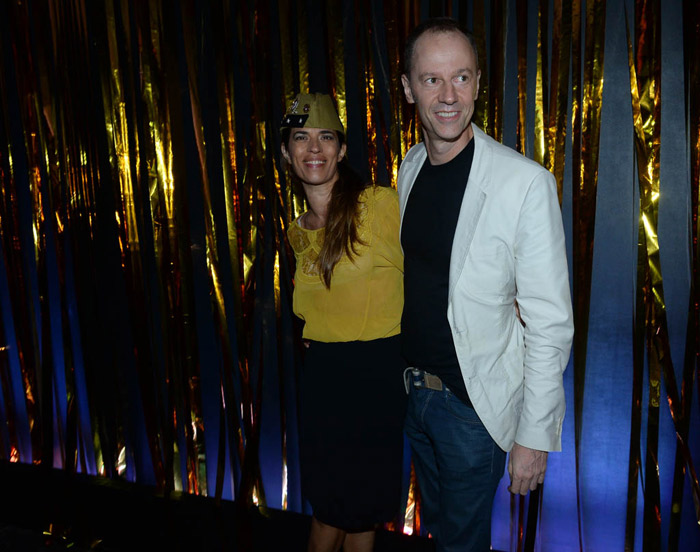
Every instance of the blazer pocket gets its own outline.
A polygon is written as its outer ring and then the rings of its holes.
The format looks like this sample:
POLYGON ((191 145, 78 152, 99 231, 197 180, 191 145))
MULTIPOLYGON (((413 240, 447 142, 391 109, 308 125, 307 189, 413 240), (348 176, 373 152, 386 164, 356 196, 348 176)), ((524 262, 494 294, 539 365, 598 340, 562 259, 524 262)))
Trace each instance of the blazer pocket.
POLYGON ((523 369, 523 355, 521 350, 508 350, 499 357, 489 371, 483 378, 483 384, 490 390, 488 395, 495 412, 502 412, 510 408, 517 415, 521 413, 524 388, 523 369))
POLYGON ((514 265, 512 257, 504 244, 500 243, 493 247, 478 247, 472 246, 467 257, 464 275, 466 288, 471 296, 477 300, 510 297, 514 296, 515 291, 514 276, 514 265))

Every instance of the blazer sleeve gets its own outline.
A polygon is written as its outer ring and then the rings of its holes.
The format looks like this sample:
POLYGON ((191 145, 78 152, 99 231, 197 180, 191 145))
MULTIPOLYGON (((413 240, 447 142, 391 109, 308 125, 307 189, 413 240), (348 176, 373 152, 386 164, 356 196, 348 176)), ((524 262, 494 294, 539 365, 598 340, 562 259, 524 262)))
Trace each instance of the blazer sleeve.
POLYGON ((573 320, 564 234, 554 177, 544 169, 534 177, 524 198, 518 220, 514 251, 515 261, 516 296, 524 326, 524 391, 523 404, 515 439, 518 444, 534 449, 548 451, 561 451, 561 436, 565 407, 565 400, 562 374, 568 363, 573 336, 573 320))

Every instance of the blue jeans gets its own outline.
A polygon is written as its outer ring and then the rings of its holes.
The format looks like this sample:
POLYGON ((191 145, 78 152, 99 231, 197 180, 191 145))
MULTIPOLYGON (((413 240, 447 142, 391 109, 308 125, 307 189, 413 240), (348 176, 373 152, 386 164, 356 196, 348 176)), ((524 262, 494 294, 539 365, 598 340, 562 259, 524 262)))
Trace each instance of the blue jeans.
POLYGON ((412 450, 423 506, 423 520, 429 532, 435 537, 438 552, 483 552, 490 550, 491 534, 491 515, 494 496, 505 467, 506 454, 492 439, 472 408, 467 406, 449 390, 418 389, 411 386, 405 428, 412 450))

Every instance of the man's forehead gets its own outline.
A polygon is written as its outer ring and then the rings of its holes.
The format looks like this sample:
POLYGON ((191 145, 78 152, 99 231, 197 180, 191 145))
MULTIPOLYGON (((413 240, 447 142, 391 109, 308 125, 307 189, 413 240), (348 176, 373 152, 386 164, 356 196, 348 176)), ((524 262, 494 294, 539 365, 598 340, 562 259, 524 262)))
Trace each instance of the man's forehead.
POLYGON ((414 53, 414 59, 427 49, 434 47, 438 41, 446 38, 451 39, 455 39, 464 45, 464 54, 473 60, 475 57, 475 53, 471 43, 465 36, 458 32, 450 30, 451 31, 428 31, 419 37, 415 44, 414 53))
POLYGON ((416 42, 416 49, 432 45, 436 42, 446 38, 458 40, 462 42, 471 50, 472 47, 470 41, 460 32, 452 30, 443 31, 439 30, 430 30, 421 35, 416 42))

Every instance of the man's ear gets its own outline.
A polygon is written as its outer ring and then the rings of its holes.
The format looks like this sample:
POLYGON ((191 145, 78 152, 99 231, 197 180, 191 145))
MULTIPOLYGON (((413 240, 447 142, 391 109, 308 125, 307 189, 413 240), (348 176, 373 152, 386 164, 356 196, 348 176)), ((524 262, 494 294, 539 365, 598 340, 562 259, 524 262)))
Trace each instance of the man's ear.
POLYGON ((406 99, 409 104, 414 104, 415 100, 410 86, 410 81, 408 75, 402 73, 401 79, 403 86, 404 92, 406 99))
POLYGON ((478 98, 479 92, 479 88, 481 72, 479 69, 477 73, 476 86, 476 90, 474 96, 474 100, 475 102, 478 98))

